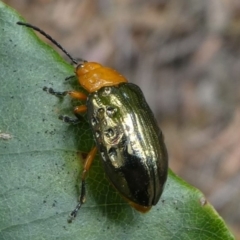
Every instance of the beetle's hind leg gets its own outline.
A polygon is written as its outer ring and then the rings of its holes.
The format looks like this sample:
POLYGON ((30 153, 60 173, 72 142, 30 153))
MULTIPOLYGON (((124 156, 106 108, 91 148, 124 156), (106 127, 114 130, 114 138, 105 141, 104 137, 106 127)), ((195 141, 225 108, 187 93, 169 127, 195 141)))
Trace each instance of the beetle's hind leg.
POLYGON ((85 160, 84 166, 82 174, 81 183, 81 191, 78 204, 77 205, 75 209, 71 212, 70 217, 68 221, 70 223, 76 217, 77 213, 86 199, 86 195, 85 180, 87 173, 88 172, 95 157, 97 150, 96 146, 95 148, 94 146, 91 151, 88 154, 85 160))

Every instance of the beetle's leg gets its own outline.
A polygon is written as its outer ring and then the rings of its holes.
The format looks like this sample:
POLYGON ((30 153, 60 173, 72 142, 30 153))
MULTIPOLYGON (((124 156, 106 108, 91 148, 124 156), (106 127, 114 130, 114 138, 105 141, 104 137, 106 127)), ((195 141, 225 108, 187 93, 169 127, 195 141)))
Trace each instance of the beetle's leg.
POLYGON ((72 118, 68 116, 62 115, 61 116, 60 114, 59 119, 66 123, 72 124, 76 124, 80 123, 81 119, 80 121, 80 118, 76 117, 78 118, 72 118))
POLYGON ((76 217, 77 213, 86 199, 85 196, 86 195, 85 180, 87 173, 88 172, 95 157, 97 150, 96 146, 92 148, 92 149, 88 154, 85 160, 84 166, 81 179, 81 191, 79 199, 79 202, 74 210, 71 212, 69 222, 73 222, 71 221, 76 217))
POLYGON ((68 116, 65 116, 61 115, 60 114, 59 119, 62 120, 67 123, 73 124, 77 124, 81 121, 81 117, 78 115, 84 113, 87 111, 87 106, 85 105, 81 105, 74 108, 74 113, 76 117, 77 118, 72 118, 68 116))
POLYGON ((45 86, 44 88, 43 86, 43 91, 47 91, 46 92, 56 96, 59 97, 63 97, 67 95, 67 91, 62 92, 58 92, 54 90, 51 88, 49 88, 45 86))
POLYGON ((79 100, 87 100, 87 95, 81 92, 77 91, 67 91, 67 94, 72 98, 79 100))
POLYGON ((76 77, 76 75, 72 75, 70 76, 65 78, 65 81, 67 81, 71 79, 76 77))
POLYGON ((74 112, 76 116, 79 114, 85 113, 87 110, 87 106, 85 105, 79 105, 81 106, 77 106, 74 108, 74 112))
MULTIPOLYGON (((58 97, 63 97, 67 95, 68 95, 72 98, 79 100, 86 100, 87 98, 87 97, 84 93, 76 91, 68 91, 58 92, 54 90, 51 88, 44 87, 43 90, 49 93, 58 97)), ((59 119, 65 121, 63 122, 74 124, 78 124, 80 121, 81 120, 79 116, 77 115, 86 112, 87 108, 85 105, 83 105, 75 107, 74 112, 77 118, 72 118, 68 116, 59 115, 59 119)))
POLYGON ((56 91, 51 88, 43 87, 43 90, 49 93, 58 97, 63 97, 67 95, 68 95, 75 99, 80 100, 86 100, 87 98, 87 97, 84 93, 76 91, 66 91, 60 92, 56 91))

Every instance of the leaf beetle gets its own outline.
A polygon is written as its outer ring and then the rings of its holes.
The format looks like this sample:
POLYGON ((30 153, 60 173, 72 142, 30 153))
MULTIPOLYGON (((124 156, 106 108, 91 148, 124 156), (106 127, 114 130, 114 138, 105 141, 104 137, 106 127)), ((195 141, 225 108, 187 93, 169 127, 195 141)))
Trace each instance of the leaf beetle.
POLYGON ((55 96, 64 96, 68 95, 73 98, 79 100, 85 100, 86 104, 75 107, 74 112, 77 118, 71 118, 67 116, 60 116, 59 118, 69 123, 77 124, 80 120, 79 114, 87 112, 89 123, 91 127, 96 144, 88 154, 85 160, 81 180, 81 192, 77 206, 71 213, 71 220, 76 217, 78 211, 84 202, 86 193, 85 184, 86 175, 89 170, 97 152, 100 154, 101 160, 106 174, 112 184, 129 204, 137 210, 144 213, 150 210, 152 206, 157 204, 162 194, 167 177, 168 169, 168 156, 163 135, 151 110, 146 101, 140 88, 136 85, 128 82, 126 78, 113 69, 105 67, 98 63, 83 60, 77 61, 57 42, 50 36, 40 29, 27 23, 17 22, 17 24, 34 29, 42 34, 66 54, 76 66, 75 73, 80 85, 89 92, 88 96, 81 92, 75 91, 70 91, 58 92, 46 87, 42 89, 55 96))

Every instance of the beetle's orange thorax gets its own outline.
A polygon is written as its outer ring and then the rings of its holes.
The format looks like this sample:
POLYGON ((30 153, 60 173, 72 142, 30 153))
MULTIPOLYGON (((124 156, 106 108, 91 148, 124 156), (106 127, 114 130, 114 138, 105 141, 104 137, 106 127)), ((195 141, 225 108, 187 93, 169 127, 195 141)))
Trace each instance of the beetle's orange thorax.
POLYGON ((93 62, 87 62, 78 66, 75 71, 76 75, 78 78, 79 83, 89 92, 94 92, 105 86, 112 86, 117 85, 120 83, 127 82, 126 78, 125 78, 115 70, 110 68, 105 67, 100 64, 93 62))

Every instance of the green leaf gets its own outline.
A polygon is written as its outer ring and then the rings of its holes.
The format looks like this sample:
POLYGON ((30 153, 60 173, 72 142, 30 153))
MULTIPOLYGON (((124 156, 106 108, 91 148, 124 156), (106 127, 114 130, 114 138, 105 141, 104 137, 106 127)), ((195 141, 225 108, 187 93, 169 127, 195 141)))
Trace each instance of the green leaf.
POLYGON ((165 190, 159 203, 148 214, 141 214, 130 207, 119 195, 106 179, 98 157, 94 162, 87 179, 87 201, 72 224, 67 223, 68 216, 77 203, 79 179, 82 166, 79 151, 86 152, 90 150, 93 145, 92 134, 87 123, 84 119, 80 125, 70 126, 58 120, 58 114, 64 114, 71 115, 74 103, 67 97, 61 100, 43 91, 44 85, 60 91, 79 88, 75 79, 65 83, 64 78, 73 74, 74 68, 64 61, 54 50, 38 39, 33 31, 22 26, 16 25, 16 21, 24 21, 15 11, 0 2, 0 132, 0 239, 29 239, 33 240, 40 239, 140 239, 218 239, 227 240, 233 237, 222 220, 200 192, 177 177, 170 170, 165 190))

